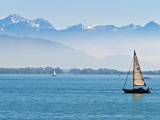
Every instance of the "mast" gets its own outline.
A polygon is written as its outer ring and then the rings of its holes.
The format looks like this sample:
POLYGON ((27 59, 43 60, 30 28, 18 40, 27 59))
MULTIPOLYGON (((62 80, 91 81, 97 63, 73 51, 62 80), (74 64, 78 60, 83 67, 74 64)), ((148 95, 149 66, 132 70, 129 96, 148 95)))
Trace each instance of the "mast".
POLYGON ((134 67, 135 56, 136 52, 135 54, 135 50, 134 50, 133 63, 133 90, 134 88, 134 69, 135 65, 134 67))

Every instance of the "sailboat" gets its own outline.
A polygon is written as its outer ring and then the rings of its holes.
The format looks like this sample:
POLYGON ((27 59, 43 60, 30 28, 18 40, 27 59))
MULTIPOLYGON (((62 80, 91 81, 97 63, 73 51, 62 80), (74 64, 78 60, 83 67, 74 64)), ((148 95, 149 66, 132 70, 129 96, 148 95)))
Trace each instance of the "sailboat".
POLYGON ((54 69, 53 76, 56 76, 56 73, 54 69))
MULTIPOLYGON (((122 90, 126 93, 151 93, 149 89, 149 86, 148 89, 144 89, 143 87, 137 88, 134 87, 137 86, 146 86, 145 81, 144 81, 140 66, 138 60, 135 50, 134 50, 133 65, 133 89, 125 89, 126 82, 128 78, 129 72, 128 73, 124 86, 122 90)), ((131 69, 131 66, 130 67, 131 69)))

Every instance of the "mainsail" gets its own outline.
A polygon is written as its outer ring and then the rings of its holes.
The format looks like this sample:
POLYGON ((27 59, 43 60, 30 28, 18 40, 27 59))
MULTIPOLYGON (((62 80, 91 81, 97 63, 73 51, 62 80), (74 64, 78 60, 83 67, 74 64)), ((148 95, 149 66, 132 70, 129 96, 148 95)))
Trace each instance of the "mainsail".
POLYGON ((56 76, 56 73, 54 69, 53 75, 56 76))
POLYGON ((140 67, 137 56, 134 50, 134 86, 146 86, 145 82, 144 81, 140 67))

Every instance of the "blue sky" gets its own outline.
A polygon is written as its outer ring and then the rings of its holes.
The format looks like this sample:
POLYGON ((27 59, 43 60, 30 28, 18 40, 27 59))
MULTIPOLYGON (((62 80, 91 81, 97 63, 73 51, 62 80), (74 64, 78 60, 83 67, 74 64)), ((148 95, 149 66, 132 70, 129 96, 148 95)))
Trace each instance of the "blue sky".
POLYGON ((118 26, 128 25, 128 24, 132 23, 141 25, 145 25, 148 22, 153 20, 154 21, 158 23, 160 23, 160 0, 0 0, 0 17, 8 16, 10 14, 19 14, 24 17, 31 19, 42 18, 46 19, 57 29, 62 29, 67 27, 73 25, 81 23, 85 25, 102 24, 100 25, 112 24, 118 26))

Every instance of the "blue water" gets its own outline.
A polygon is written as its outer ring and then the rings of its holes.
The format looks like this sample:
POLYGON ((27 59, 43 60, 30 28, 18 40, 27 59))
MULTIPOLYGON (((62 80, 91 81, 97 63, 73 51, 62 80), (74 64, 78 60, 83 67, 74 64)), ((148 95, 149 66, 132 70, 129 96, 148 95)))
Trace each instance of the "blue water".
MULTIPOLYGON (((0 75, 0 120, 64 120, 160 120, 160 76, 148 76, 152 78, 152 79, 145 80, 147 85, 149 85, 153 89, 151 94, 126 94, 121 90, 127 75, 120 76, 116 75, 111 76, 107 75, 58 75, 54 77, 50 75, 0 75)), ((127 88, 131 88, 132 82, 132 77, 130 76, 126 86, 127 88)))

